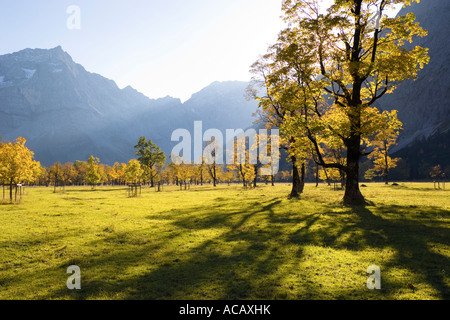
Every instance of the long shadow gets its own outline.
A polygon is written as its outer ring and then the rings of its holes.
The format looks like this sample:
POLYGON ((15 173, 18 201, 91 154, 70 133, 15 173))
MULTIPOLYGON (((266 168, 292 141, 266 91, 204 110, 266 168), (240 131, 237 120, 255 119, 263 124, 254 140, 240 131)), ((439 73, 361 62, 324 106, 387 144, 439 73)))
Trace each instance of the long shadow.
POLYGON ((65 190, 63 191, 67 194, 73 193, 75 192, 88 193, 97 193, 119 191, 123 192, 128 190, 127 187, 116 187, 110 188, 106 187, 98 188, 91 189, 93 188, 89 188, 83 187, 85 188, 79 188, 73 187, 65 190))
MULTIPOLYGON (((430 243, 438 243, 448 247, 450 243, 450 228, 435 225, 402 217, 401 209, 410 211, 411 207, 387 206, 376 207, 360 206, 346 208, 346 212, 335 214, 324 211, 322 215, 329 217, 335 215, 336 221, 328 221, 327 225, 317 230, 311 231, 310 227, 319 219, 317 215, 311 216, 308 222, 291 235, 291 240, 299 245, 310 244, 320 245, 355 251, 363 250, 369 248, 382 249, 392 247, 396 252, 395 258, 388 263, 384 264, 384 268, 393 268, 400 267, 408 269, 412 274, 421 274, 428 284, 438 291, 442 299, 450 299, 450 288, 446 282, 445 275, 450 265, 450 260, 448 256, 438 253, 430 247, 430 243), (383 217, 391 213, 391 219, 383 217), (375 215, 372 210, 381 213, 375 215), (398 213, 399 217, 394 216, 398 213)), ((423 216, 435 216, 450 217, 450 211, 436 208, 412 208, 423 216)), ((331 212, 333 208, 329 208, 331 212)))
MULTIPOLYGON (((421 273, 429 284, 440 293, 442 299, 446 300, 450 298, 450 288, 445 279, 445 270, 450 264, 450 258, 431 250, 430 246, 430 242, 439 243, 450 247, 450 230, 446 228, 432 226, 428 226, 422 223, 411 220, 399 220, 393 221, 374 214, 367 208, 360 208, 355 210, 358 215, 361 219, 360 226, 367 233, 376 226, 382 229, 386 237, 383 241, 378 240, 370 245, 380 247, 389 245, 395 248, 397 252, 396 258, 385 265, 386 268, 395 267, 399 265, 407 269, 412 273, 421 273)), ((443 215, 450 216, 450 212, 446 210, 439 210, 439 214, 443 215)), ((381 211, 385 210, 389 211, 389 208, 384 207, 381 211)))
MULTIPOLYGON (((288 243, 296 245, 298 249, 297 259, 303 259, 303 247, 307 244, 350 250, 356 252, 369 248, 382 249, 388 247, 395 249, 396 256, 382 267, 391 268, 399 266, 422 275, 428 284, 438 291, 442 299, 450 299, 450 291, 442 269, 448 268, 450 262, 448 257, 430 249, 430 243, 434 242, 449 246, 449 229, 441 226, 430 226, 415 220, 388 217, 389 212, 398 212, 402 209, 387 206, 342 208, 343 212, 333 213, 334 207, 322 205, 318 211, 310 214, 287 213, 278 214, 275 210, 282 200, 271 199, 259 204, 246 202, 231 206, 220 202, 208 208, 201 207, 178 210, 178 216, 172 218, 168 213, 160 215, 160 219, 170 219, 176 231, 158 238, 157 243, 136 244, 130 249, 126 235, 110 234, 96 241, 100 243, 108 242, 115 248, 107 253, 97 252, 81 258, 79 262, 87 265, 88 273, 83 280, 83 290, 79 292, 70 292, 63 287, 48 294, 43 299, 67 298, 84 299, 101 296, 113 297, 119 292, 127 299, 187 299, 192 298, 233 300, 237 299, 277 297, 277 293, 281 291, 279 279, 282 275, 278 268, 286 262, 278 250, 288 243), (180 249, 169 244, 182 238, 186 232, 207 230, 211 228, 218 228, 223 231, 202 241, 180 254, 180 249), (129 269, 137 266, 144 268, 139 274, 123 277, 118 281, 115 275, 120 274, 126 275, 129 269), (162 261, 155 262, 152 252, 156 250, 163 251, 162 261), (292 227, 298 226, 296 230, 286 234, 285 225, 292 227), (254 223, 254 219, 261 219, 261 227, 254 223), (108 275, 113 265, 115 273, 108 275), (199 211, 196 215, 192 215, 193 210, 199 211), (316 228, 320 222, 321 228, 316 228)), ((446 210, 437 211, 432 208, 414 208, 424 214, 438 214, 445 217, 450 216, 450 212, 446 210)), ((312 282, 310 290, 320 295, 317 285, 312 282)), ((45 272, 39 271, 33 276, 45 276, 45 272)), ((68 266, 60 265, 62 274, 68 266)), ((157 219, 158 215, 152 215, 151 219, 157 219)))
MULTIPOLYGON (((259 230, 242 228, 249 219, 262 210, 271 211, 280 201, 274 201, 258 207, 249 207, 241 206, 239 211, 229 212, 222 217, 221 221, 207 218, 208 212, 204 214, 198 224, 190 224, 187 218, 173 222, 182 230, 188 230, 193 227, 200 229, 206 229, 218 222, 228 226, 223 234, 206 240, 195 247, 190 249, 187 255, 177 256, 177 248, 172 248, 164 254, 168 257, 165 263, 158 264, 156 268, 149 271, 122 281, 118 284, 109 282, 103 283, 97 280, 84 280, 85 289, 81 292, 70 293, 74 299, 83 299, 107 293, 111 297, 116 292, 125 292, 126 299, 183 299, 191 297, 201 297, 205 299, 221 299, 228 300, 245 299, 249 297, 266 298, 269 290, 272 294, 279 289, 279 283, 272 277, 282 260, 278 257, 271 241, 282 233, 277 227, 265 232, 258 232, 259 230), (208 296, 207 292, 202 292, 203 288, 214 288, 208 292, 216 292, 214 297, 208 296), (262 290, 258 282, 264 278, 264 284, 262 290)), ((116 272, 126 272, 127 268, 137 264, 154 263, 148 254, 155 248, 155 244, 147 244, 136 250, 120 251, 119 246, 115 252, 99 256, 85 257, 82 261, 89 261, 90 267, 98 269, 107 268, 109 264, 121 261, 124 265, 117 265, 116 272)), ((51 299, 68 296, 68 291, 64 288, 52 293, 43 299, 51 299)), ((112 235, 108 241, 114 242, 116 236, 112 235)), ((161 241, 157 246, 162 246, 165 241, 161 241)))

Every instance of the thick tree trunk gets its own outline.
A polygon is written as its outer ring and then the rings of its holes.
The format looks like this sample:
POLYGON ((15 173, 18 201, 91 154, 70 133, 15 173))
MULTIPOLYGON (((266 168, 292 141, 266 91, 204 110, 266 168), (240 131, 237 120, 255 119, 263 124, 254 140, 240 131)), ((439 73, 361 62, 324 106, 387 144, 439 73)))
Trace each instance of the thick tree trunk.
POLYGON ((302 163, 300 171, 300 181, 299 192, 301 195, 304 191, 305 184, 306 168, 305 163, 302 163))
POLYGON ((355 135, 349 139, 347 143, 347 176, 345 188, 344 200, 344 204, 349 205, 356 205, 365 203, 365 199, 360 191, 359 184, 359 171, 360 149, 360 137, 357 135, 355 135))
POLYGON ((361 107, 362 103, 361 98, 362 85, 365 80, 360 77, 359 62, 360 62, 362 29, 361 26, 361 18, 362 0, 355 0, 354 4, 355 26, 354 25, 353 46, 351 56, 351 61, 357 68, 351 72, 353 80, 351 100, 348 106, 351 110, 348 114, 350 122, 350 127, 351 133, 350 138, 346 140, 347 154, 347 162, 346 171, 347 177, 344 197, 343 202, 347 205, 356 205, 365 204, 365 200, 360 191, 359 184, 359 162, 361 155, 361 138, 360 134, 361 124, 361 107))
POLYGON ((293 173, 293 183, 291 193, 290 192, 289 198, 299 198, 303 190, 303 187, 304 183, 302 183, 297 165, 297 160, 295 156, 291 156, 292 167, 293 173))

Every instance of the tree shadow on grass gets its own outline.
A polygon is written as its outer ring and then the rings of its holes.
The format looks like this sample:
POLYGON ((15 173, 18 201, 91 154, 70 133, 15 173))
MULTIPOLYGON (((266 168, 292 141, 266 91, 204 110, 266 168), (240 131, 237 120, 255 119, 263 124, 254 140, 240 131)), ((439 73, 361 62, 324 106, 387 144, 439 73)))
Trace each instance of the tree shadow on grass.
MULTIPOLYGON (((383 269, 398 268, 406 269, 412 274, 419 274, 425 281, 429 285, 439 292, 441 299, 450 299, 450 289, 446 275, 450 261, 449 257, 433 250, 433 244, 440 244, 448 248, 450 244, 450 231, 444 223, 440 223, 408 218, 408 214, 398 215, 411 210, 411 207, 391 206, 370 207, 366 206, 354 206, 341 213, 333 213, 323 212, 323 216, 334 217, 321 228, 312 231, 310 227, 316 222, 317 218, 299 229, 291 235, 292 241, 299 244, 312 244, 354 251, 360 251, 368 248, 382 250, 386 248, 392 248, 396 251, 395 258, 383 264, 383 269)), ((432 207, 414 208, 416 217, 450 217, 450 211, 432 207)), ((411 286, 411 283, 403 283, 405 287, 411 286)), ((329 208, 330 212, 335 208, 329 208)))
MULTIPOLYGON (((450 265, 450 257, 439 253, 432 249, 432 244, 436 243, 450 247, 450 229, 439 226, 431 226, 419 221, 411 219, 386 219, 382 215, 374 214, 367 208, 357 208, 356 212, 361 219, 360 227, 366 231, 366 236, 369 240, 373 238, 369 232, 384 232, 384 238, 378 237, 370 245, 376 247, 392 246, 397 252, 395 259, 386 264, 385 268, 400 266, 407 269, 412 273, 419 273, 426 281, 430 285, 440 293, 442 299, 450 299, 450 288, 445 278, 445 273, 450 265)), ((450 217, 450 211, 430 207, 432 208, 420 208, 414 209, 422 215, 429 216, 439 215, 450 217)), ((385 212, 395 213, 389 206, 385 206, 380 208, 380 212, 385 212)))
MULTIPOLYGON (((158 249, 152 244, 145 244, 133 250, 120 250, 120 245, 117 245, 117 250, 100 256, 94 255, 79 260, 80 264, 89 260, 89 277, 83 280, 83 290, 68 293, 66 288, 54 291, 43 299, 52 299, 69 296, 75 299, 86 299, 104 296, 113 297, 115 293, 120 292, 128 299, 215 299, 236 300, 250 298, 262 298, 273 297, 280 288, 279 276, 274 276, 280 263, 284 263, 278 254, 273 239, 283 234, 279 227, 258 229, 252 225, 246 227, 247 222, 262 211, 268 213, 280 202, 274 201, 257 207, 241 206, 239 211, 225 213, 218 221, 215 217, 209 220, 208 216, 214 216, 210 210, 203 211, 196 223, 189 221, 188 217, 174 220, 173 224, 177 226, 180 234, 176 236, 172 234, 159 242, 160 247, 189 230, 204 230, 214 227, 221 226, 225 232, 209 238, 188 250, 187 254, 180 253, 181 248, 171 247, 165 249, 163 260, 156 263, 152 257, 152 250, 158 249), (126 278, 127 270, 138 265, 148 266, 148 271, 126 278), (109 281, 107 276, 111 274, 111 266, 115 266, 114 273, 125 275, 119 282, 113 275, 109 281), (105 274, 106 278, 102 283, 96 275, 105 274)), ((117 242, 117 235, 112 235, 99 241, 117 242)), ((62 264, 61 269, 68 267, 62 264)))
MULTIPOLYGON (((400 267, 421 275, 439 294, 442 299, 448 299, 450 294, 443 270, 449 266, 449 257, 430 249, 430 243, 449 245, 449 231, 445 226, 424 224, 423 221, 405 218, 395 218, 395 213, 411 209, 386 206, 342 208, 338 214, 335 207, 322 204, 314 213, 298 213, 299 207, 293 207, 291 212, 279 212, 278 207, 284 205, 280 199, 271 199, 258 204, 252 201, 229 205, 218 203, 207 208, 197 207, 178 210, 176 216, 170 218, 169 214, 152 215, 151 219, 171 220, 166 222, 173 226, 174 231, 158 237, 156 242, 133 242, 133 236, 125 234, 109 234, 98 240, 99 244, 107 242, 114 248, 107 252, 96 252, 69 262, 78 263, 82 270, 82 291, 70 291, 65 288, 65 282, 61 283, 61 288, 44 295, 43 299, 83 299, 114 298, 119 292, 121 299, 155 300, 188 299, 223 299, 228 300, 257 299, 285 299, 290 289, 285 287, 284 279, 302 271, 299 262, 305 261, 304 248, 309 245, 325 248, 348 250, 357 255, 359 251, 368 249, 381 250, 388 247, 395 250, 395 257, 382 265, 382 273, 385 269, 400 267), (189 232, 204 232, 215 228, 218 232, 185 248, 180 246, 180 240, 189 232), (297 251, 295 264, 286 260, 284 252, 294 245, 297 251), (137 267, 140 271, 132 272, 137 267)), ((308 294, 298 294, 304 298, 323 298, 322 284, 306 279, 302 284, 308 294)), ((444 209, 436 212, 435 208, 414 208, 424 214, 438 214, 447 218, 450 213, 444 209)), ((337 298, 348 299, 352 297, 352 289, 337 288, 337 298)), ((393 279, 384 279, 384 285, 389 288, 408 285, 393 279)), ((67 264, 61 264, 58 269, 64 275, 67 264)), ((43 271, 29 276, 45 276, 43 271)), ((49 274, 54 274, 58 270, 51 269, 49 274)))
POLYGON ((422 186, 406 185, 399 184, 397 185, 393 185, 385 186, 391 188, 394 190, 406 190, 423 191, 427 192, 434 191, 443 191, 441 192, 450 191, 447 189, 443 189, 441 186, 441 189, 436 189, 434 186, 433 182, 429 182, 427 186, 426 187, 422 186))
POLYGON ((80 192, 81 193, 90 193, 117 192, 122 191, 120 192, 125 192, 129 189, 125 186, 126 187, 99 187, 93 188, 85 187, 79 188, 75 187, 67 188, 67 189, 63 191, 67 194, 80 192))

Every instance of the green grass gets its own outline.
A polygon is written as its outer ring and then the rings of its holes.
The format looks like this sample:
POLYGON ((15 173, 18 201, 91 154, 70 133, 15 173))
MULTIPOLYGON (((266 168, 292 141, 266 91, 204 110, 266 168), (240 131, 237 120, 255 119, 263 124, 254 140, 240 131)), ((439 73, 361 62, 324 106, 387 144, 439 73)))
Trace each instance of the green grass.
POLYGON ((93 191, 89 188, 66 188, 66 192, 53 194, 53 188, 28 188, 21 204, 0 204, 0 299, 232 299, 265 299, 274 300, 299 299, 450 299, 450 191, 434 190, 432 184, 408 183, 397 186, 370 184, 361 190, 374 205, 350 208, 340 205, 343 193, 322 185, 318 188, 308 184, 300 200, 288 200, 289 185, 261 186, 256 189, 244 190, 241 186, 193 187, 188 191, 180 191, 175 187, 167 187, 160 193, 145 187, 140 198, 128 198, 126 189, 104 187, 93 191), (382 290, 368 290, 366 269, 374 264, 381 268, 382 290), (69 275, 65 272, 71 264, 81 267, 81 290, 68 290, 65 284, 69 275))

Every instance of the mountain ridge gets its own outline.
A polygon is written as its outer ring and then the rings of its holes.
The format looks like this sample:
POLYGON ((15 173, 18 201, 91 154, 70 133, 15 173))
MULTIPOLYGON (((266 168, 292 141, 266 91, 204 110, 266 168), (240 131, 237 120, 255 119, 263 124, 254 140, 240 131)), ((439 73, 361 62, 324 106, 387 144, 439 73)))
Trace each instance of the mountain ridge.
MULTIPOLYGON (((115 82, 98 74, 87 71, 82 65, 76 63, 68 53, 59 46, 51 49, 27 49, 0 56, 0 136, 9 141, 21 136, 27 138, 29 147, 36 152, 36 158, 46 166, 58 161, 63 162, 87 159, 91 154, 99 157, 103 163, 125 162, 134 157, 134 145, 141 135, 153 140, 168 155, 176 142, 171 142, 171 132, 182 127, 193 132, 193 121, 203 121, 203 129, 215 128, 221 130, 251 127, 255 119, 252 115, 257 109, 257 101, 246 99, 245 94, 248 83, 239 81, 214 82, 193 95, 186 101, 168 96, 153 100, 130 86, 119 88, 115 82)), ((398 14, 415 13, 417 22, 428 31, 428 37, 414 39, 413 45, 419 45, 430 50, 430 63, 418 73, 418 80, 401 83, 394 93, 384 96, 378 103, 379 109, 398 110, 398 117, 405 125, 392 156, 403 158, 402 164, 392 173, 399 179, 424 179, 431 167, 439 164, 450 173, 450 145, 449 140, 450 122, 450 46, 446 38, 446 31, 450 29, 450 2, 446 0, 415 3, 402 9, 398 14)))
POLYGON ((450 173, 450 145, 447 141, 450 128, 450 46, 446 36, 450 28, 450 0, 434 0, 432 1, 424 1, 402 8, 398 14, 403 15, 410 13, 414 14, 421 27, 428 31, 428 36, 421 38, 415 38, 409 47, 418 45, 429 49, 430 62, 419 71, 417 79, 413 81, 408 80, 400 84, 394 93, 384 96, 379 102, 381 109, 398 110, 398 116, 404 127, 398 140, 398 144, 393 150, 394 156, 403 158, 408 164, 408 168, 400 168, 404 171, 410 172, 410 179, 422 179, 428 176, 427 169, 439 164, 450 173), (440 156, 423 152, 424 149, 431 150, 426 146, 427 142, 433 145, 439 145, 443 148, 433 152, 447 156, 440 156))
POLYGON ((115 82, 96 73, 89 72, 81 65, 74 62, 70 55, 59 46, 51 49, 26 49, 0 57, 0 135, 10 141, 22 135, 28 140, 28 145, 36 154, 36 159, 47 165, 57 161, 63 162, 79 160, 85 160, 92 154, 100 158, 104 163, 125 162, 134 157, 133 147, 141 135, 154 140, 166 153, 170 153, 172 145, 171 133, 178 128, 190 128, 195 121, 202 120, 205 128, 209 127, 219 129, 251 126, 253 120, 252 115, 256 109, 256 102, 246 100, 244 96, 248 83, 236 81, 222 82, 215 81, 197 93, 183 104, 180 99, 168 96, 156 99, 152 99, 130 86, 120 89, 115 82))

